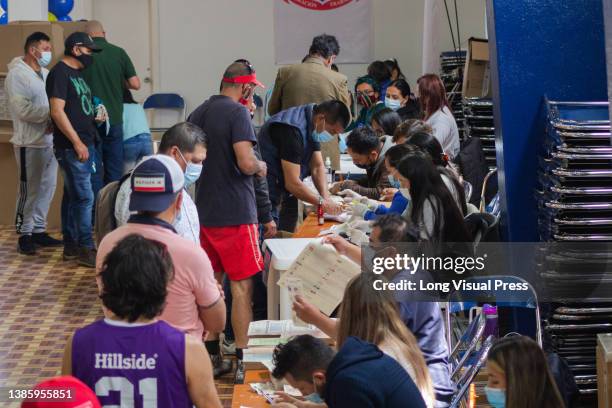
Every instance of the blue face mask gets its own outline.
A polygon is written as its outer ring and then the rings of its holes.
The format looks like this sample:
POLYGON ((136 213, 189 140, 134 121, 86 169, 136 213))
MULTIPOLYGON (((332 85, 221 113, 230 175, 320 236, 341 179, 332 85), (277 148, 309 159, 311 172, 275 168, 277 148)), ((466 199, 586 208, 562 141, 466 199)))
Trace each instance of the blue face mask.
POLYGON ((203 166, 202 164, 197 164, 187 161, 179 150, 179 154, 186 165, 186 169, 184 175, 184 188, 188 188, 196 182, 199 178, 201 174, 203 166))
POLYGON ((325 129, 325 121, 323 121, 323 131, 320 132, 316 130, 317 125, 315 123, 315 126, 312 132, 312 140, 319 143, 332 141, 333 140, 333 136, 326 130, 325 129))
POLYGON ((505 390, 496 388, 485 387, 485 391, 489 404, 494 408, 505 408, 506 397, 505 394, 505 390))
POLYGON ((312 136, 313 141, 321 143, 324 142, 328 142, 332 140, 333 140, 333 136, 327 131, 325 130, 322 132, 318 132, 314 130, 313 129, 312 136))
POLYGON ((399 100, 395 100, 387 97, 386 99, 385 97, 385 106, 388 108, 392 109, 393 111, 397 111, 401 106, 401 101, 399 100))
POLYGON ((397 180, 394 176, 390 175, 388 175, 388 180, 392 187, 393 188, 398 189, 401 187, 400 184, 399 180, 397 180))
POLYGON ((324 401, 318 393, 313 393, 304 397, 306 401, 312 402, 317 404, 321 404, 325 402, 324 401))

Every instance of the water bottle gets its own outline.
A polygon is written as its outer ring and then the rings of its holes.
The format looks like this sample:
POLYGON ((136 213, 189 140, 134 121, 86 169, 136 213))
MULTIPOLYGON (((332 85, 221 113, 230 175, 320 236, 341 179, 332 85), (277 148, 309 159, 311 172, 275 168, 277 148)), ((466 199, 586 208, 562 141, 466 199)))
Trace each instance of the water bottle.
POLYGON ((498 318, 497 307, 486 303, 483 307, 483 312, 485 319, 485 325, 483 337, 483 340, 487 338, 488 336, 492 335, 496 338, 499 337, 498 318))
POLYGON ((325 161, 325 165, 327 178, 327 182, 328 184, 332 184, 334 181, 334 176, 331 161, 330 157, 326 157, 325 161))

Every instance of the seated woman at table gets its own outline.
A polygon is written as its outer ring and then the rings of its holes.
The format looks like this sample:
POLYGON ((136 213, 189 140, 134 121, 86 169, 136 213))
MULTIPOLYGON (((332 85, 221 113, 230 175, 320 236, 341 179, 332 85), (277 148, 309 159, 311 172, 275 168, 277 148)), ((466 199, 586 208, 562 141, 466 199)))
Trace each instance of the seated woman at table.
POLYGON ((405 144, 392 149, 404 149, 406 154, 397 165, 392 165, 392 174, 399 179, 401 186, 400 192, 409 198, 410 203, 402 215, 418 230, 422 240, 440 243, 449 242, 470 242, 471 238, 463 220, 464 215, 468 212, 463 187, 456 178, 441 171, 439 167, 434 164, 430 155, 418 147, 405 144))
POLYGON ((345 130, 348 131, 367 125, 371 125, 371 121, 374 114, 386 107, 380 99, 380 85, 375 79, 367 75, 357 79, 355 87, 357 105, 358 104, 361 108, 357 117, 345 130))
MULTIPOLYGON (((415 301, 403 291, 394 291, 393 296, 399 311, 400 319, 411 333, 416 337, 420 351, 423 353, 435 392, 436 407, 442 407, 447 406, 454 392, 454 387, 450 378, 449 356, 444 335, 444 325, 440 310, 436 302, 415 301)), ((374 222, 372 232, 370 237, 372 245, 377 246, 383 243, 404 242, 413 242, 417 239, 409 229, 408 222, 397 214, 384 215, 374 222)), ((327 333, 334 332, 337 323, 299 297, 294 304, 294 308, 301 319, 314 324, 327 333)), ((362 255, 361 247, 353 244, 338 236, 326 237, 325 242, 334 246, 338 253, 360 263, 362 255)), ((384 276, 393 282, 398 282, 405 278, 405 274, 400 272, 384 276)), ((362 314, 355 312, 354 316, 362 316, 362 314)), ((343 316, 341 312, 340 322, 343 316)))
POLYGON ((294 305, 297 315, 303 320, 308 323, 314 324, 337 342, 337 347, 341 348, 348 337, 353 336, 378 346, 380 350, 394 359, 404 368, 416 385, 428 407, 433 407, 434 395, 431 379, 422 353, 414 336, 402 321, 398 311, 396 303, 390 291, 378 291, 373 289, 373 276, 369 274, 360 274, 349 282, 344 292, 339 319, 334 320, 324 315, 302 298, 298 296, 294 305))
POLYGON ((377 112, 372 118, 372 127, 375 132, 379 137, 388 136, 393 136, 394 132, 401 122, 400 116, 395 112, 389 108, 384 108, 377 112))

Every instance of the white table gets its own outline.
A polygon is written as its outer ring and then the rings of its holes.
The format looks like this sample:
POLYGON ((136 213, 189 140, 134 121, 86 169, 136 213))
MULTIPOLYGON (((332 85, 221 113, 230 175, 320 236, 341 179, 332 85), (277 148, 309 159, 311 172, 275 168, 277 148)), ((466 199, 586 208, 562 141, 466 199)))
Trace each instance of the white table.
POLYGON ((267 274, 264 278, 267 288, 268 320, 287 320, 292 318, 292 306, 286 288, 281 289, 277 284, 282 272, 287 271, 293 262, 310 242, 317 240, 321 238, 288 238, 284 239, 268 239, 264 241, 263 249, 268 267, 267 274))

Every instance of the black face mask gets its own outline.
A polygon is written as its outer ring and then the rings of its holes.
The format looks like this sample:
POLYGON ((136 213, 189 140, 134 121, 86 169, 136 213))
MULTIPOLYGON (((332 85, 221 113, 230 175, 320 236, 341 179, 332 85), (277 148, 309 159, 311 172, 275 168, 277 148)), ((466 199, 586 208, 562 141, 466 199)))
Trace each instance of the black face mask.
POLYGON ((367 170, 370 169, 371 165, 365 164, 366 165, 362 164, 355 164, 356 167, 367 170))
POLYGON ((73 56, 85 67, 82 69, 86 69, 94 63, 94 59, 93 55, 82 54, 79 56, 73 56))

